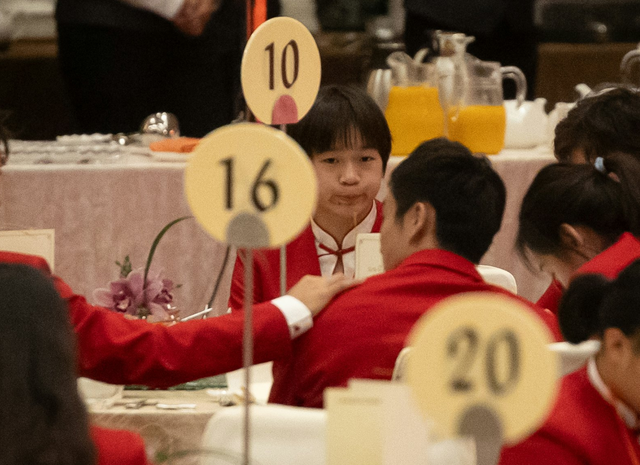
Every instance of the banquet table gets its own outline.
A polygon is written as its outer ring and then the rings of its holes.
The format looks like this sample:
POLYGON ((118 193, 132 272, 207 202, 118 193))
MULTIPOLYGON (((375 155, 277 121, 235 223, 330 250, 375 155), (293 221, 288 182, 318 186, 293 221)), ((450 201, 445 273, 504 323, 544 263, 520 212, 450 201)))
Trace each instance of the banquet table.
MULTIPOLYGON (((55 229, 55 273, 63 278, 77 293, 85 295, 92 302, 92 292, 118 277, 119 268, 114 264, 129 255, 135 268, 144 266, 152 242, 157 233, 170 221, 190 213, 183 191, 187 155, 166 156, 122 149, 103 158, 96 156, 60 161, 54 159, 37 164, 19 153, 12 156, 0 174, 0 228, 4 230, 17 229, 55 229)), ((174 226, 164 237, 157 250, 153 264, 164 269, 164 276, 181 285, 175 292, 175 302, 185 316, 203 309, 210 297, 216 277, 221 270, 226 246, 208 236, 194 220, 190 219, 174 226)), ((513 249, 519 205, 529 184, 539 169, 555 160, 549 148, 543 146, 527 150, 506 150, 489 158, 507 186, 507 205, 502 227, 482 263, 500 267, 514 273, 521 296, 535 300, 548 285, 548 278, 533 274, 525 267, 513 249)), ((234 251, 223 274, 220 289, 214 303, 214 311, 218 314, 226 312, 232 267, 235 256, 234 251)), ((401 161, 401 157, 391 157, 387 174, 401 161)), ((33 144, 38 142, 11 141, 13 146, 33 144)), ((386 189, 383 185, 378 197, 383 199, 386 189)))
POLYGON ((202 449, 201 440, 207 423, 216 412, 223 408, 219 402, 220 390, 182 391, 140 391, 132 390, 123 392, 122 397, 105 401, 92 402, 88 404, 89 417, 92 424, 113 429, 124 429, 136 432, 143 437, 149 458, 153 461, 169 456, 175 458, 168 463, 184 465, 198 463, 197 452, 202 449), (182 453, 186 456, 181 460, 177 460, 182 453), (158 409, 158 404, 165 407, 158 409))

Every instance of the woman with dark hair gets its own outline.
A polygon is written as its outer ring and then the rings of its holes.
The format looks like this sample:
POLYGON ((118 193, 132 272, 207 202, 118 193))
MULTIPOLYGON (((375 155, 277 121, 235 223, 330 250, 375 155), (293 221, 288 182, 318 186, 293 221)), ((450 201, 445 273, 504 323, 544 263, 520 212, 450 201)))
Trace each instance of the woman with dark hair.
POLYGON ((564 377, 555 408, 542 428, 520 444, 503 450, 500 465, 525 465, 530 464, 561 465, 637 465, 640 461, 640 446, 638 440, 638 430, 640 414, 640 297, 640 261, 635 261, 612 282, 600 275, 584 275, 575 279, 563 297, 559 312, 561 330, 568 341, 577 343, 596 338, 600 341, 600 349, 588 362, 586 367, 564 377))
MULTIPOLYGON (((374 199, 379 191, 391 149, 391 136, 384 115, 372 98, 359 88, 346 86, 328 86, 320 89, 317 99, 307 115, 298 123, 288 127, 287 132, 306 151, 312 162, 318 182, 318 199, 311 223, 299 236, 286 246, 287 260, 287 290, 306 275, 329 276, 340 271, 348 277, 354 277, 356 234, 379 232, 382 221, 382 204, 374 199)), ((273 249, 257 253, 254 262, 254 302, 264 302, 280 296, 280 250, 273 249)), ((244 301, 244 264, 239 256, 234 269, 229 306, 234 309, 242 309, 244 301)))
POLYGON ((523 200, 519 217, 520 223, 516 243, 517 250, 531 267, 547 273, 558 283, 557 287, 552 287, 538 303, 555 312, 563 289, 567 287, 574 276, 587 273, 598 273, 613 278, 640 255, 640 186, 637 181, 640 177, 640 162, 624 154, 614 154, 604 159, 599 157, 594 165, 553 164, 542 169, 535 178, 523 200))
POLYGON ((65 304, 56 291, 51 280, 30 266, 11 264, 0 264, 0 287, 2 294, 0 301, 0 410, 0 462, 4 465, 44 465, 147 464, 143 441, 139 436, 129 432, 109 430, 88 426, 87 412, 77 390, 75 343, 65 304))
POLYGON ((583 163, 594 163, 597 157, 607 158, 610 154, 621 152, 640 160, 640 94, 637 89, 621 87, 607 89, 579 101, 557 125, 555 129, 554 150, 557 159, 562 162, 583 163))

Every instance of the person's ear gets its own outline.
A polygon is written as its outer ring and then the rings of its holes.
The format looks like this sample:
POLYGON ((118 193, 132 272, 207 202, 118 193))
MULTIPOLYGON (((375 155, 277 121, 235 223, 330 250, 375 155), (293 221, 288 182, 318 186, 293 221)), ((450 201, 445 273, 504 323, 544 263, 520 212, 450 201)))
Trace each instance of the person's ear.
POLYGON ((585 242, 585 238, 581 231, 573 226, 563 222, 560 226, 559 235, 562 247, 567 249, 575 251, 579 251, 584 246, 585 242))
POLYGON ((634 354, 633 341, 628 338, 619 328, 612 327, 605 330, 602 339, 602 345, 608 361, 618 367, 624 368, 634 354))
POLYGON ((404 227, 407 228, 410 242, 418 242, 424 237, 430 235, 435 235, 436 229, 436 214, 435 210, 431 204, 427 202, 416 202, 410 209, 405 216, 405 223, 404 227))

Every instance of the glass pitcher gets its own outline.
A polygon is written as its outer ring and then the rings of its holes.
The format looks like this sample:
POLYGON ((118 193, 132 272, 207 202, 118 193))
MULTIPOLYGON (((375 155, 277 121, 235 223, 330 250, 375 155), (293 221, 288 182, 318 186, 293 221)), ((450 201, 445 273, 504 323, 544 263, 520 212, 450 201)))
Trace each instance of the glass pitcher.
POLYGON ((487 154, 496 154, 501 151, 504 145, 506 122, 506 114, 503 102, 502 80, 506 78, 513 79, 516 84, 516 92, 517 108, 523 103, 526 93, 526 78, 519 68, 512 66, 501 67, 499 62, 485 62, 467 55, 466 65, 467 79, 462 98, 459 104, 450 106, 447 111, 448 119, 448 139, 462 143, 473 152, 481 152, 487 154))
POLYGON ((386 59, 393 74, 385 114, 392 136, 392 155, 406 156, 416 148, 422 141, 444 136, 444 114, 439 99, 437 84, 435 65, 414 60, 404 52, 394 52, 386 59))
MULTIPOLYGON (((450 108, 460 104, 468 81, 467 64, 468 57, 472 57, 466 53, 467 45, 474 41, 475 37, 466 35, 463 33, 442 31, 438 30, 435 34, 435 46, 438 51, 438 55, 435 61, 438 77, 438 83, 440 102, 445 114, 448 114, 450 108)), ((447 121, 445 119, 445 134, 449 132, 446 126, 447 121)))
MULTIPOLYGON (((621 62, 620 68, 620 72, 622 77, 622 82, 636 85, 639 83, 634 80, 632 72, 633 70, 633 65, 639 61, 640 57, 640 42, 637 48, 626 53, 623 58, 621 62)), ((635 76, 637 77, 637 73, 635 76)))

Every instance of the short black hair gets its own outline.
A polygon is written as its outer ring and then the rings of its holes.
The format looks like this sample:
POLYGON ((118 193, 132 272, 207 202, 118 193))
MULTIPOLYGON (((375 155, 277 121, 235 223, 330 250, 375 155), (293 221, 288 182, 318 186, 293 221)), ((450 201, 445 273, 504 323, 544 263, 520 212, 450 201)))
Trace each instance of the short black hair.
POLYGON ((442 248, 458 254, 477 264, 490 246, 494 236, 500 228, 505 205, 506 195, 504 184, 499 175, 493 170, 489 161, 484 155, 474 155, 462 144, 442 138, 428 140, 419 146, 391 173, 390 190, 397 204, 396 219, 401 219, 411 206, 422 201, 430 203, 436 211, 436 232, 438 241, 442 248))
POLYGON ((601 275, 589 274, 580 276, 573 280, 568 289, 564 294, 559 307, 558 318, 561 330, 566 340, 572 343, 580 343, 594 336, 602 336, 605 329, 613 327, 620 329, 627 337, 635 338, 635 352, 640 353, 640 260, 636 260, 618 275, 615 280, 610 281, 601 275))
POLYGON ((640 160, 640 93, 635 89, 621 87, 606 90, 578 101, 575 107, 568 112, 567 116, 558 123, 555 130, 554 147, 556 158, 560 161, 569 161, 575 149, 582 149, 586 156, 588 161, 593 162, 598 157, 606 157, 613 152, 621 152, 635 157, 640 160))
POLYGON ((332 85, 322 87, 319 92, 314 104, 305 117, 297 123, 287 127, 287 132, 306 152, 308 156, 333 150, 340 146, 349 147, 353 144, 354 136, 359 133, 365 148, 372 148, 378 151, 382 159, 384 172, 391 150, 391 137, 389 128, 383 113, 373 99, 363 90, 354 86, 332 85))
POLYGON ((529 264, 528 250, 538 254, 556 254, 563 248, 559 230, 563 223, 588 227, 612 244, 626 231, 640 235, 640 187, 636 184, 640 176, 640 162, 623 154, 614 154, 603 160, 603 173, 590 164, 575 165, 566 163, 557 163, 546 166, 535 177, 523 199, 519 215, 519 226, 516 241, 516 248, 527 264, 529 264))

